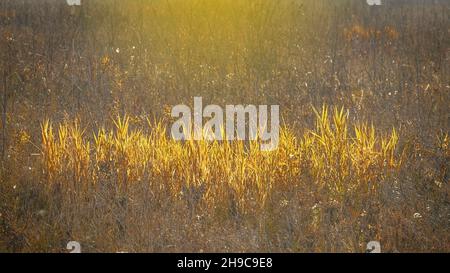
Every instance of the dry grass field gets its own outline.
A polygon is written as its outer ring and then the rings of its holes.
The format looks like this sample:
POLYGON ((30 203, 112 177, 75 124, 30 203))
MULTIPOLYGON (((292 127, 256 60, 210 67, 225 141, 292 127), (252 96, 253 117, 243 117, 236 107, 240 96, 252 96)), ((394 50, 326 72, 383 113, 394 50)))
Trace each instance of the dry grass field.
POLYGON ((0 158, 0 252, 66 252, 67 241, 78 241, 87 252, 364 252, 369 241, 380 241, 383 252, 450 252, 450 1, 384 0, 382 6, 368 6, 364 0, 128 0, 83 0, 81 6, 69 6, 62 0, 0 0, 0 6, 0 158), (261 151, 259 141, 174 141, 170 135, 172 106, 180 104, 192 105, 193 97, 203 96, 204 104, 280 105, 281 128, 278 150, 261 151))

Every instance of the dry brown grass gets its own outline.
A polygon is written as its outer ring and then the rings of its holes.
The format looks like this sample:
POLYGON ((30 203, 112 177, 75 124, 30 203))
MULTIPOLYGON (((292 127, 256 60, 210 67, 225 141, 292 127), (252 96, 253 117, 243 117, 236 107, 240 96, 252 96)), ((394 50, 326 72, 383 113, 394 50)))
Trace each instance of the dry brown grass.
POLYGON ((362 252, 368 241, 380 239, 383 251, 450 251, 449 117, 449 1, 392 3, 371 10, 363 1, 287 0, 204 0, 135 1, 91 0, 77 10, 51 0, 33 1, 2 0, 0 4, 1 171, 0 192, 0 252, 64 251, 67 241, 80 240, 84 251, 205 251, 362 252), (172 121, 166 117, 171 106, 192 101, 193 96, 203 96, 205 104, 280 104, 283 120, 279 149, 272 152, 261 152, 257 142, 175 142, 165 132, 172 121))

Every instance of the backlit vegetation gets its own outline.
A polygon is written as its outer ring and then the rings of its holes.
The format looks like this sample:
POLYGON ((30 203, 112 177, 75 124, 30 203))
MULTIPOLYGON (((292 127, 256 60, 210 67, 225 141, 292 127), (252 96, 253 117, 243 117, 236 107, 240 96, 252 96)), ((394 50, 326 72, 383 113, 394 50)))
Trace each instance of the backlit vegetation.
POLYGON ((199 251, 364 252, 368 241, 380 240, 383 252, 450 251, 450 143, 449 130, 450 78, 449 1, 387 0, 380 7, 369 7, 364 1, 300 0, 144 0, 138 1, 90 0, 75 8, 55 0, 1 0, 0 5, 1 174, 0 187, 0 252, 62 252, 68 241, 80 241, 85 252, 116 251, 194 252, 199 251), (280 105, 282 125, 278 150, 261 152, 258 141, 173 141, 169 133, 172 120, 169 115, 172 106, 192 102, 195 96, 202 96, 205 104, 280 105))
POLYGON ((314 179, 310 183, 317 183, 320 189, 325 190, 331 199, 339 200, 356 191, 367 193, 376 192, 379 181, 401 164, 394 154, 398 139, 395 130, 388 136, 376 136, 374 128, 363 125, 356 125, 352 134, 348 130, 347 118, 343 111, 335 109, 331 122, 328 114, 328 108, 324 107, 322 111, 317 117, 317 126, 315 130, 307 132, 303 138, 297 139, 289 129, 285 128, 281 133, 280 148, 273 152, 261 152, 257 141, 251 141, 247 147, 242 141, 223 142, 189 141, 183 143, 169 138, 162 123, 149 123, 151 130, 147 135, 140 130, 129 130, 129 117, 117 118, 114 131, 101 130, 95 135, 93 144, 87 140, 77 122, 59 125, 56 134, 48 120, 42 124, 43 141, 42 146, 44 173, 50 186, 56 183, 64 183, 64 189, 80 191, 94 187, 101 182, 102 173, 114 176, 114 185, 121 191, 126 191, 130 184, 147 181, 154 192, 166 191, 174 199, 186 194, 194 194, 196 202, 203 203, 209 210, 235 201, 235 207, 244 213, 253 200, 253 209, 263 209, 271 192, 282 188, 288 190, 294 180, 301 180, 300 175, 304 172, 310 173, 314 179), (163 177, 156 185, 152 182, 151 176, 163 177))

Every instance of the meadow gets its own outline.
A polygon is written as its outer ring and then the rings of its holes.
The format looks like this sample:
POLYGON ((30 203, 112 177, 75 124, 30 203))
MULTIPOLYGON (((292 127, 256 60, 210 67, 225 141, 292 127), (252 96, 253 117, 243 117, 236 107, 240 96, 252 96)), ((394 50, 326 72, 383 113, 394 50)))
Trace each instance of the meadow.
POLYGON ((66 252, 67 241, 79 241, 86 252, 364 252, 369 241, 380 241, 383 252, 450 252, 450 1, 384 0, 382 6, 368 6, 365 1, 347 0, 129 0, 91 0, 70 8, 63 0, 1 0, 0 5, 0 88, 1 92, 0 252, 66 252), (259 141, 175 141, 170 137, 171 107, 181 104, 192 105, 193 97, 202 97, 205 104, 280 105, 280 140, 277 150, 262 152, 259 141))

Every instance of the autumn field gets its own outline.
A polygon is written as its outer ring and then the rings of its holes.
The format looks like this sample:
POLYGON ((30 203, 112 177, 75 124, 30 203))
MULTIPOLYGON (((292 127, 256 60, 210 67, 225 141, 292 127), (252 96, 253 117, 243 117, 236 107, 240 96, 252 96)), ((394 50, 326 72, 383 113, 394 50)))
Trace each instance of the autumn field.
POLYGON ((450 1, 385 0, 381 6, 370 6, 363 0, 128 0, 83 0, 81 6, 68 6, 64 0, 1 0, 0 5, 0 252, 67 252, 68 241, 78 241, 87 252, 365 252, 369 241, 379 241, 383 252, 450 252, 450 1), (175 140, 171 135, 171 126, 177 120, 170 112, 177 105, 193 106, 194 97, 203 97, 203 105, 280 105, 279 141, 276 150, 264 151, 260 140, 175 140))

